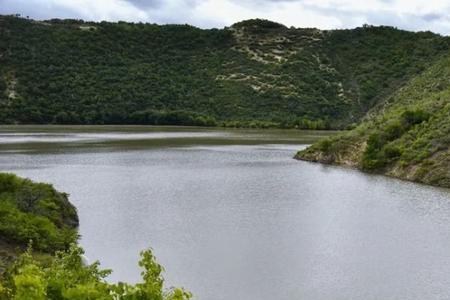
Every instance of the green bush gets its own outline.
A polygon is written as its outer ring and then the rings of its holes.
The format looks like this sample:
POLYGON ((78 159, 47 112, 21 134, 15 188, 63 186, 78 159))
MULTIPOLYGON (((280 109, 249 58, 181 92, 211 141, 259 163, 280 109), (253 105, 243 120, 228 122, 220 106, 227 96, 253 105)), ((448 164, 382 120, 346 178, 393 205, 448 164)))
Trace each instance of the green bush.
POLYGON ((319 150, 325 153, 328 153, 330 150, 333 144, 331 140, 328 138, 326 138, 318 142, 317 146, 319 150))
POLYGON ((381 138, 387 141, 391 141, 396 139, 400 137, 408 128, 405 124, 397 120, 396 120, 385 127, 381 133, 379 133, 383 136, 381 138))
POLYGON ((384 144, 383 137, 376 133, 371 135, 370 135, 367 141, 367 145, 362 158, 362 168, 369 171, 378 169, 384 166, 385 161, 381 155, 380 151, 384 144))
POLYGON ((397 146, 390 145, 386 145, 383 149, 383 153, 385 158, 389 160, 395 159, 400 157, 402 154, 402 150, 397 146))
POLYGON ((125 283, 111 284, 104 279, 112 272, 108 270, 100 270, 98 262, 85 266, 82 261, 83 250, 74 244, 67 251, 57 252, 52 262, 47 267, 32 257, 30 249, 19 257, 13 265, 8 270, 4 280, 0 284, 0 300, 8 300, 12 299, 19 300, 85 300, 89 299, 98 300, 189 300, 192 294, 180 288, 164 289, 162 276, 163 268, 157 262, 151 250, 142 251, 139 265, 142 269, 142 282, 133 285, 125 283))
POLYGON ((402 118, 405 122, 406 124, 410 125, 410 126, 419 124, 423 122, 428 121, 431 116, 430 113, 424 111, 420 109, 416 109, 418 110, 407 110, 402 113, 402 118))

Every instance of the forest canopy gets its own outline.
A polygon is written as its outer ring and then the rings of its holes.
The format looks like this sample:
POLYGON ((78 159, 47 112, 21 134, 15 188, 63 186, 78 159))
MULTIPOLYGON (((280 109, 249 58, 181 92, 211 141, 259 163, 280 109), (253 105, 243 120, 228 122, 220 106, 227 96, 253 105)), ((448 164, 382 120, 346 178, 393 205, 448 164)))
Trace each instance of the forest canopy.
POLYGON ((203 30, 189 25, 165 25, 119 22, 85 22, 81 20, 59 20, 38 21, 12 16, 0 16, 0 124, 132 124, 173 125, 259 127, 289 127, 318 129, 344 128, 360 120, 368 110, 384 100, 409 79, 418 74, 449 49, 449 39, 429 32, 414 33, 383 26, 379 27, 367 26, 349 30, 328 30, 291 28, 266 20, 249 20, 240 22, 228 28, 203 30))

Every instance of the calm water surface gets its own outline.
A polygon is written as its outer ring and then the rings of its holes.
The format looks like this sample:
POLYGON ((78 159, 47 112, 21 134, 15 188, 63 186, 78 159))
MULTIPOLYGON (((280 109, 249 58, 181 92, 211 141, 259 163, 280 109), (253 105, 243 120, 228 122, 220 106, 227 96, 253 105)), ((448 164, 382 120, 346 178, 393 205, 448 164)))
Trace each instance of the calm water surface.
POLYGON ((138 251, 151 246, 164 267, 167 284, 186 287, 200 300, 391 299, 450 299, 450 191, 377 176, 371 176, 352 170, 292 160, 296 151, 325 134, 317 132, 138 127, 95 127, 0 127, 0 170, 13 172, 39 181, 52 182, 57 189, 68 192, 79 211, 81 242, 90 261, 101 259, 102 266, 115 270, 110 280, 139 281, 138 251))

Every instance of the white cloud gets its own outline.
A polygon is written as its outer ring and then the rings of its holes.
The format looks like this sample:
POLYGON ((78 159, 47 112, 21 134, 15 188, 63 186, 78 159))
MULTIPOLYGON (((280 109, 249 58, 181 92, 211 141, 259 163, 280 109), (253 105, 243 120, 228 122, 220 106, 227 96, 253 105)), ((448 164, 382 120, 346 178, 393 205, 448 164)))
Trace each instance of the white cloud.
POLYGON ((164 23, 187 23, 204 28, 228 26, 239 21, 251 18, 264 18, 279 22, 288 26, 305 27, 315 27, 323 29, 342 28, 351 28, 365 23, 377 25, 389 25, 411 30, 430 30, 444 34, 450 34, 450 1, 446 0, 330 0, 94 0, 0 0, 0 14, 20 13, 38 19, 61 18, 80 18, 88 20, 104 20, 115 21, 119 20, 164 23))
POLYGON ((116 0, 97 0, 93 1, 87 0, 0 0, 0 13, 8 14, 17 13, 39 19, 62 18, 80 18, 92 20, 127 20, 142 19, 147 17, 147 13, 135 7, 126 1, 116 0))
POLYGON ((341 25, 340 20, 331 15, 326 16, 307 9, 301 1, 292 1, 266 2, 258 5, 252 2, 242 3, 236 1, 220 0, 208 0, 197 6, 196 9, 201 15, 213 16, 214 19, 219 20, 226 26, 245 19, 256 18, 263 18, 282 23, 288 26, 305 27, 334 28, 341 25))
POLYGON ((135 19, 144 19, 148 17, 146 12, 135 7, 124 1, 96 0, 95 1, 89 0, 66 0, 62 1, 58 0, 47 0, 50 2, 56 7, 60 7, 65 10, 74 12, 76 16, 80 16, 87 19, 100 20, 117 20, 121 19, 131 21, 135 19))

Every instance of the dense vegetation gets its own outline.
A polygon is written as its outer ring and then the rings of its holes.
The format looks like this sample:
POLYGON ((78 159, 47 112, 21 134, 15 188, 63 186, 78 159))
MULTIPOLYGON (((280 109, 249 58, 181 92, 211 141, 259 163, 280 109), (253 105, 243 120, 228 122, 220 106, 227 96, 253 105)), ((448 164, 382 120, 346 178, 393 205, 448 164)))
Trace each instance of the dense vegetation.
POLYGON ((76 228, 78 220, 75 208, 69 202, 66 194, 58 192, 50 185, 38 183, 9 174, 0 174, 0 300, 65 300, 83 300, 87 299, 116 300, 186 300, 191 297, 190 293, 178 288, 164 290, 162 274, 163 269, 156 261, 151 250, 142 251, 139 266, 143 268, 142 277, 142 282, 134 285, 124 283, 110 284, 104 279, 110 274, 110 270, 100 270, 98 261, 88 266, 83 261, 83 250, 76 245, 77 237, 76 228), (4 258, 15 254, 6 252, 11 249, 17 253, 23 252, 13 262, 9 261, 6 265, 4 258), (23 251, 25 244, 29 245, 28 250, 23 251), (32 248, 40 251, 33 254, 32 248))
POLYGON ((393 176, 439 186, 450 187, 450 54, 441 59, 420 75, 415 78, 386 100, 385 104, 372 110, 364 122, 355 129, 342 135, 321 141, 309 148, 298 153, 297 157, 301 159, 348 165, 360 168, 367 171, 382 173, 393 176))
POLYGON ((100 270, 98 262, 90 265, 85 265, 82 258, 83 250, 74 245, 66 251, 58 252, 49 264, 45 265, 33 258, 30 250, 21 255, 9 269, 4 279, 0 284, 0 300, 7 300, 11 299, 20 300, 141 300, 186 300, 192 298, 190 293, 178 288, 173 288, 165 291, 163 287, 164 280, 161 275, 163 269, 156 261, 150 249, 142 252, 139 266, 143 268, 142 277, 142 282, 132 285, 124 283, 112 284, 106 282, 105 277, 112 273, 108 270, 100 270))
POLYGON ((11 16, 0 16, 0 123, 117 124, 159 124, 248 127, 290 127, 320 129, 343 127, 358 121, 371 108, 384 99, 405 82, 423 70, 449 48, 449 39, 429 32, 413 33, 386 27, 365 26, 351 30, 322 31, 315 29, 288 28, 280 24, 263 20, 247 20, 224 29, 203 30, 187 25, 163 25, 132 23, 84 22, 80 20, 59 20, 37 21, 11 16))
POLYGON ((4 241, 16 244, 22 246, 26 246, 31 239, 35 249, 51 253, 60 250, 67 249, 69 245, 77 240, 77 235, 78 217, 75 209, 68 200, 67 194, 57 192, 50 184, 34 183, 27 179, 23 179, 11 174, 0 173, 0 239, 4 241))

